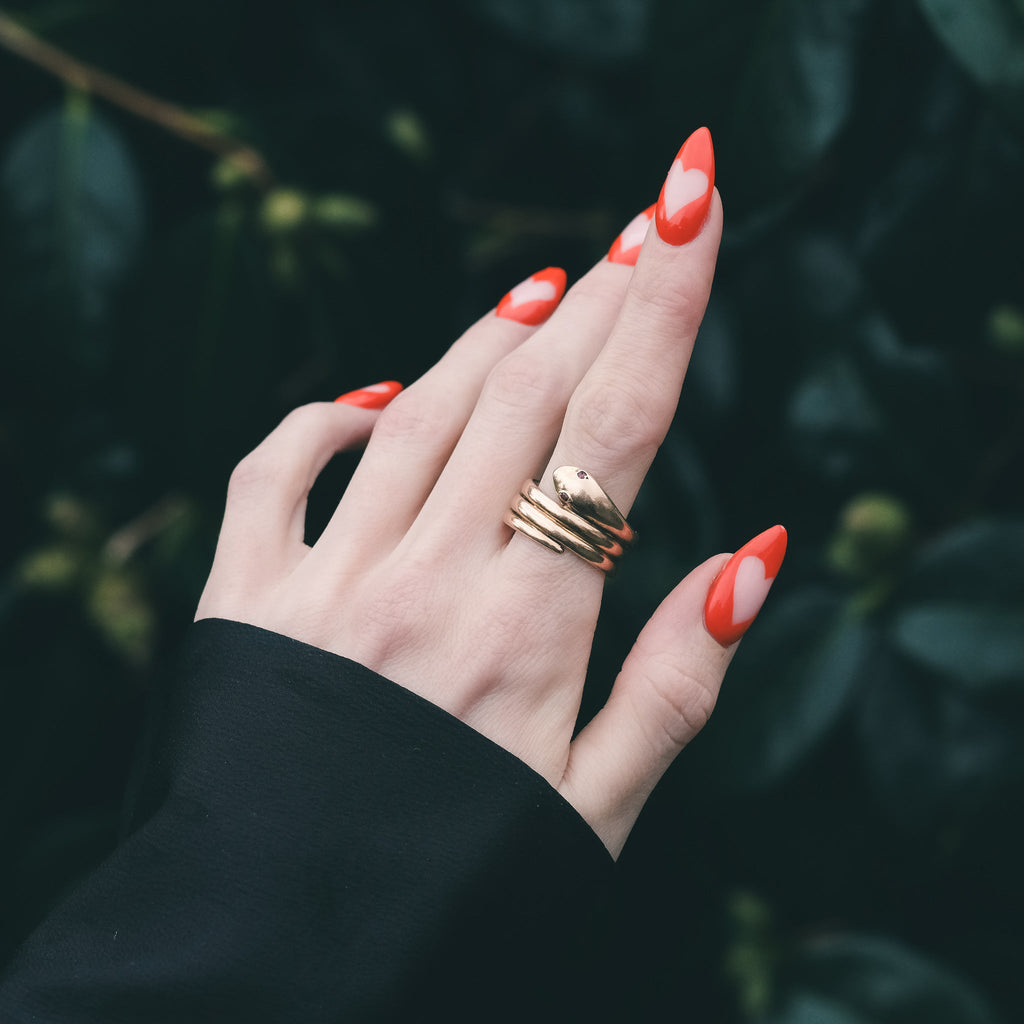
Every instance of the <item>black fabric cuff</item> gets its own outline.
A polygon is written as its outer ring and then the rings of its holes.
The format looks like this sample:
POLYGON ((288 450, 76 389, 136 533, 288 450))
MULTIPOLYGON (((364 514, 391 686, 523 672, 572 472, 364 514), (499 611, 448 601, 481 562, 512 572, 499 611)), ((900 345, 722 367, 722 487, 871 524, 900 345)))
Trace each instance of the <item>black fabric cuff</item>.
POLYGON ((222 620, 202 620, 191 630, 177 687, 170 693, 131 817, 131 834, 113 855, 33 936, 0 992, 4 1019, 57 1022, 314 1021, 420 1019, 436 1010, 456 1019, 496 1020, 576 1010, 601 968, 601 912, 614 864, 593 831, 546 781, 509 753, 424 699, 349 660, 256 627, 222 620))

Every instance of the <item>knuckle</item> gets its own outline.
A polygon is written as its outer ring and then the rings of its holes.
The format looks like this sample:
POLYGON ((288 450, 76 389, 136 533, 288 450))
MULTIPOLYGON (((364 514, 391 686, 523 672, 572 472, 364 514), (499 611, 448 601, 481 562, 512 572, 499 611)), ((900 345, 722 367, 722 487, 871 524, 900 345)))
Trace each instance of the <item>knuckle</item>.
POLYGON ((399 441, 405 443, 418 437, 434 441, 439 438, 445 438, 458 431, 456 417, 457 409, 453 404, 423 396, 410 387, 398 395, 381 413, 373 431, 373 437, 399 441))
POLYGON ((249 453, 236 465, 229 478, 228 487, 229 500, 261 493, 270 484, 285 479, 294 467, 294 450, 298 439, 318 436, 337 409, 330 403, 311 403, 294 409, 287 414, 277 428, 259 446, 249 453))
POLYGON ((256 451, 271 449, 278 449, 305 439, 321 435, 336 419, 341 407, 328 402, 316 402, 296 407, 289 412, 264 443, 256 451))
POLYGON ((583 309, 595 309, 603 319, 616 314, 622 303, 622 292, 610 286, 608 279, 604 272, 606 265, 601 263, 574 283, 568 290, 561 304, 562 307, 574 307, 578 305, 583 309))
POLYGON ((644 681, 656 704, 655 723, 661 738, 667 738, 674 748, 680 749, 687 745, 706 725, 715 707, 718 692, 695 675, 688 672, 669 658, 655 660, 649 667, 644 681))
POLYGON ((566 390, 563 370, 555 360, 548 358, 537 358, 535 353, 520 350, 502 359, 491 371, 485 384, 484 395, 487 401, 518 409, 547 408, 554 404, 561 408, 566 390))
POLYGON ((671 410, 664 411, 650 390, 632 382, 623 375, 618 380, 584 383, 573 397, 569 412, 569 424, 571 429, 580 436, 584 444, 599 450, 606 450, 615 455, 653 457, 663 439, 671 418, 671 410))
POLYGON ((317 402, 299 406, 293 409, 285 416, 279 429, 283 432, 294 433, 321 428, 326 420, 335 416, 339 407, 332 403, 322 402, 317 402))
POLYGON ((246 456, 236 465, 229 478, 227 492, 227 498, 229 505, 255 494, 260 493, 274 477, 274 461, 267 451, 262 448, 258 448, 246 456))
POLYGON ((652 330, 666 331, 665 325, 670 325, 673 334, 678 334, 681 328, 696 327, 703 313, 703 302, 698 302, 690 289, 681 287, 678 275, 673 273, 669 266, 661 267, 648 267, 646 273, 634 277, 630 286, 629 300, 632 313, 642 320, 649 323, 652 330))

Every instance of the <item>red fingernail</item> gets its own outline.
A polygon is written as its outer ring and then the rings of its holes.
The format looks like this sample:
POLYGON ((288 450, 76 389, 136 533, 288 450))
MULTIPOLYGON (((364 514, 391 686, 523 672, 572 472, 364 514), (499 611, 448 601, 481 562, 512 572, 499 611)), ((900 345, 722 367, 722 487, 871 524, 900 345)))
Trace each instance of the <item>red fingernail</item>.
POLYGON ((395 381, 385 381, 344 394, 335 399, 335 403, 343 403, 369 409, 383 409, 403 388, 402 384, 395 381))
POLYGON ((654 215, 657 204, 653 204, 634 218, 614 241, 607 255, 608 262, 635 266, 644 240, 654 215))
POLYGON ((681 147, 668 173, 656 206, 657 231, 663 240, 677 246, 687 243, 699 234, 707 216, 713 192, 715 172, 713 147, 710 132, 705 126, 693 133, 681 147))
POLYGON ((525 325, 537 325, 545 321, 555 309, 563 296, 566 285, 566 274, 563 269, 556 267, 549 267, 532 275, 509 291, 500 301, 495 312, 498 316, 514 320, 525 325))
POLYGON ((765 531, 750 541, 732 556, 711 586, 705 603, 704 616, 705 626, 713 638, 725 648, 738 641, 756 617, 781 566, 787 548, 787 532, 780 524, 765 531))

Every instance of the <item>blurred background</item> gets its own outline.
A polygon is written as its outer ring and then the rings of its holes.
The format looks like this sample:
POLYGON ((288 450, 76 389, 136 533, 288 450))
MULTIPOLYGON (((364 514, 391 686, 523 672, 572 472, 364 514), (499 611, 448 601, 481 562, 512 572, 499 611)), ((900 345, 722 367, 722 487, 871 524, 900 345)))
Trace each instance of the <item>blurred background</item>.
MULTIPOLYGON (((149 691, 165 682, 209 567, 229 469, 292 407, 388 378, 410 382, 513 284, 549 263, 580 276, 638 210, 653 202, 678 145, 701 123, 712 128, 727 222, 718 278, 678 416, 633 516, 644 542, 609 587, 584 710, 597 708, 646 615, 690 567, 780 521, 790 529, 790 555, 764 613, 741 647, 715 717, 654 796, 623 855, 616 919, 630 950, 616 968, 629 980, 630 1018, 776 1024, 963 1023, 1024 1020, 1024 195, 1024 3, 1020 0, 312 0, 275 8, 232 0, 49 0, 0 8, 0 818, 0 962, 72 882, 110 850, 149 691)), ((352 464, 339 458, 313 495, 310 534, 323 524, 352 464)))

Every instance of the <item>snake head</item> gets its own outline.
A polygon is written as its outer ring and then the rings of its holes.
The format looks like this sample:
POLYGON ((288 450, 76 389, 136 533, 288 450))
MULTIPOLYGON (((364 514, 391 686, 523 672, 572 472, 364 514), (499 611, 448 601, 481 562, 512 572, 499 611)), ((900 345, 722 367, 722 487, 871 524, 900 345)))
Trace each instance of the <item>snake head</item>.
POLYGON ((627 532, 632 536, 621 513, 602 488, 586 471, 574 466, 564 466, 556 469, 553 474, 554 487, 560 501, 578 514, 605 528, 614 535, 621 537, 627 532))

